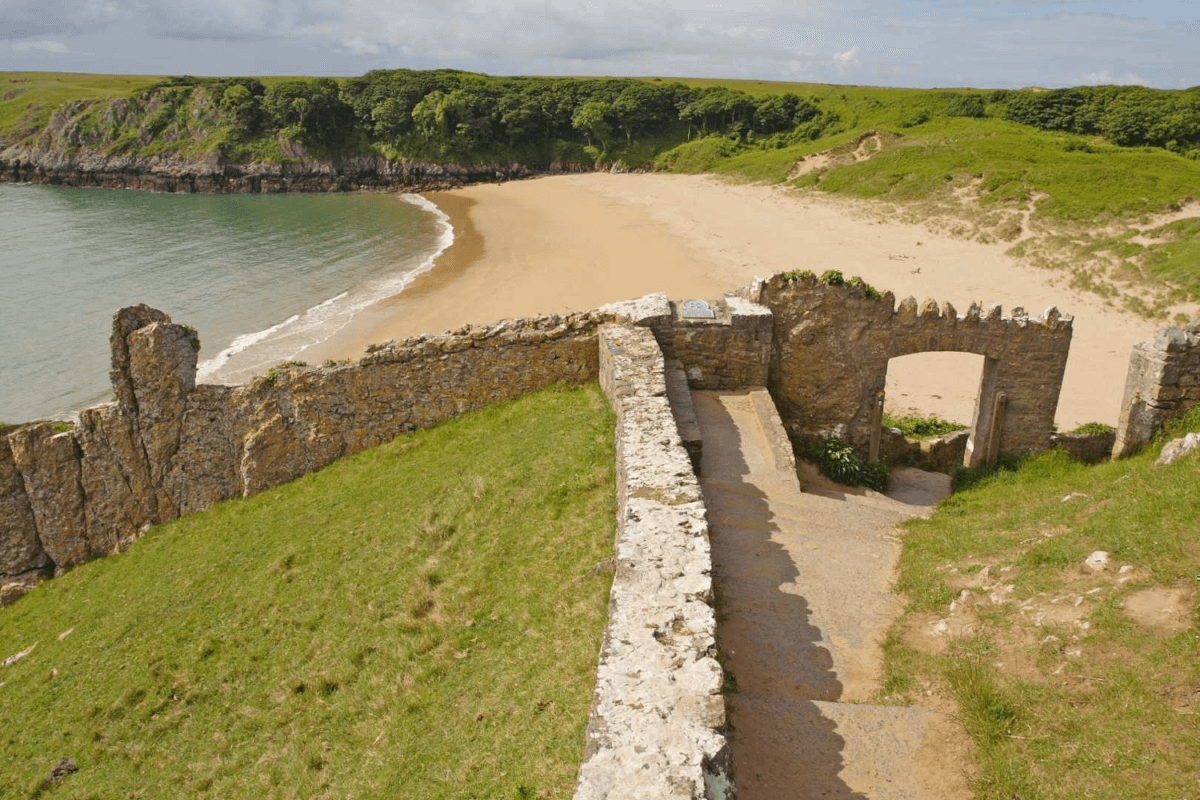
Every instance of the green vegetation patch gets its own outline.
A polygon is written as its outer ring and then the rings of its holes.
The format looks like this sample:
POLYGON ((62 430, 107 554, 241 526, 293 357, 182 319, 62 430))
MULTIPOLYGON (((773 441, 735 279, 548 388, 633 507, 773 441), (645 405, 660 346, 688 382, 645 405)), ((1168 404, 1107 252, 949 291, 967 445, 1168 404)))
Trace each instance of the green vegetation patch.
POLYGON ((920 199, 956 182, 976 180, 981 204, 1026 204, 1036 195, 1046 195, 1037 204, 1038 213, 1052 219, 1092 223, 1162 210, 1196 194, 1200 183, 1200 163, 1157 148, 1128 148, 1100 145, 1088 151, 1063 147, 1071 139, 996 119, 946 119, 914 131, 869 159, 831 169, 818 184, 822 190, 862 197, 881 197, 898 201, 920 199))
POLYGON ((967 429, 966 425, 941 419, 935 415, 926 416, 913 412, 896 415, 884 412, 882 423, 883 427, 899 429, 907 437, 920 439, 931 438, 955 431, 967 429))
POLYGON ((91 74, 8 72, 0 72, 0 140, 16 141, 44 127, 55 109, 70 101, 120 97, 125 97, 154 83, 157 79, 150 76, 95 75, 91 74))
POLYGON ((873 461, 861 458, 852 446, 834 436, 826 440, 809 443, 801 443, 794 445, 798 456, 816 464, 823 475, 838 483, 849 486, 865 486, 880 492, 887 492, 889 477, 889 466, 883 458, 873 461))
MULTIPOLYGON (((1161 442, 1127 460, 1085 467, 1056 450, 996 468, 942 502, 932 519, 907 522, 898 586, 908 597, 909 606, 885 643, 887 677, 879 698, 901 702, 919 690, 938 690, 957 700, 960 719, 974 742, 979 771, 974 787, 979 798, 1182 797, 1194 793, 1200 765, 1196 720, 1200 710, 1200 645, 1197 582, 1200 578, 1199 509, 1200 459, 1189 457, 1167 466, 1155 465, 1161 442), (1098 550, 1109 554, 1106 567, 1091 570, 1083 562, 1098 550), (931 633, 941 620, 951 625, 940 637, 931 633)), ((1200 429, 1200 408, 1175 423, 1171 437, 1200 429)))
POLYGON ((1090 422, 1082 424, 1066 433, 1076 435, 1096 435, 1110 433, 1114 431, 1114 427, 1105 423, 1095 422, 1090 422))
POLYGON ((1146 231, 1146 236, 1157 241, 1148 246, 1144 261, 1145 268, 1158 278, 1184 287, 1191 297, 1200 297, 1200 219, 1185 219, 1146 231))
POLYGON ((0 659, 37 645, 25 658, 0 669, 0 742, 5 756, 0 795, 13 797, 250 796, 405 797, 566 797, 571 791, 581 758, 601 636, 606 621, 610 576, 594 567, 611 556, 615 514, 611 411, 594 384, 582 389, 543 392, 406 436, 250 499, 233 501, 151 531, 128 552, 89 563, 39 588, 0 614, 0 659), (51 770, 67 757, 80 771, 45 785, 51 770))

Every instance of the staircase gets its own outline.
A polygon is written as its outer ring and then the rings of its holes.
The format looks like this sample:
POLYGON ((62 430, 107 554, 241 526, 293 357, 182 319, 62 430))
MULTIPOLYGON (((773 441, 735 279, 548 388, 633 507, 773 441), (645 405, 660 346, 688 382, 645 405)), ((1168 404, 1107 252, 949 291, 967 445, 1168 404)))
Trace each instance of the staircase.
POLYGON ((766 389, 734 392, 696 391, 690 399, 702 442, 699 474, 710 518, 720 651, 737 689, 727 695, 735 779, 741 800, 788 800, 806 798, 940 799, 970 797, 962 767, 963 735, 945 714, 918 707, 894 707, 866 704, 879 682, 880 642, 902 607, 889 588, 900 547, 893 528, 907 517, 928 513, 949 486, 914 470, 892 475, 899 488, 888 496, 839 486, 806 472, 803 487, 782 425, 766 389))

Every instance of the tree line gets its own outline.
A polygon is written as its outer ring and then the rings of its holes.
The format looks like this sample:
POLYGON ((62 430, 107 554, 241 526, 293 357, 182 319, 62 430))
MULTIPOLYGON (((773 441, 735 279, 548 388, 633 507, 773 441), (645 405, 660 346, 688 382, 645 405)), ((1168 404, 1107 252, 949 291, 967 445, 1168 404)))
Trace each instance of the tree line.
MULTIPOLYGON (((411 158, 468 163, 510 161, 543 167, 557 160, 647 163, 658 153, 695 138, 719 135, 741 146, 782 147, 842 130, 846 123, 821 98, 788 94, 758 96, 721 86, 697 87, 659 80, 498 77, 452 70, 421 71, 399 69, 374 71, 345 81, 323 78, 266 82, 253 78, 167 78, 134 97, 158 107, 154 120, 166 120, 189 104, 193 90, 202 89, 214 103, 231 145, 279 137, 301 143, 321 157, 377 151, 391 158, 411 158)), ((1044 130, 1102 136, 1115 145, 1160 147, 1200 159, 1200 87, 1182 91, 1157 90, 1136 86, 1100 86, 1050 90, 931 91, 898 100, 901 127, 910 127, 943 117, 997 117, 1044 130)))
POLYGON ((1200 87, 1179 91, 1157 90, 1139 86, 1094 86, 1039 91, 1029 90, 993 92, 989 100, 1004 107, 1004 118, 1044 130, 1103 136, 1107 141, 1120 146, 1149 146, 1165 148, 1192 158, 1200 158, 1200 87))
POLYGON ((759 97, 722 87, 691 88, 683 84, 625 79, 593 79, 497 77, 451 70, 419 71, 399 69, 374 71, 342 82, 323 78, 266 83, 254 78, 201 79, 187 76, 168 78, 141 91, 142 101, 174 91, 181 96, 170 104, 177 107, 194 88, 203 88, 215 102, 234 142, 278 135, 332 155, 374 149, 390 156, 455 161, 510 160, 542 165, 557 159, 614 161, 639 149, 661 150, 692 138, 718 134, 744 141, 782 144, 818 137, 837 121, 837 116, 821 109, 818 101, 793 94, 759 97))

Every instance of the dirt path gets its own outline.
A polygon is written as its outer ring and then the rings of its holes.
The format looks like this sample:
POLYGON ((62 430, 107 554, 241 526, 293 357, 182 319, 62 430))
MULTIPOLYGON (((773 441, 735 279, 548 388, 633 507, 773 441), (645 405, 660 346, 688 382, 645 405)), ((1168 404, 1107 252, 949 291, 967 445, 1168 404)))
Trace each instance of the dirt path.
POLYGON ((889 588, 900 546, 892 531, 898 521, 927 512, 947 489, 945 476, 929 478, 915 470, 899 475, 897 499, 865 491, 861 495, 815 478, 801 489, 787 441, 766 390, 740 392, 695 392, 693 398, 703 440, 701 482, 709 509, 717 599, 719 646, 738 689, 729 696, 735 775, 742 800, 788 800, 798 798, 969 798, 962 759, 964 737, 944 715, 922 708, 861 704, 876 689, 881 659, 879 641, 902 607, 889 588))

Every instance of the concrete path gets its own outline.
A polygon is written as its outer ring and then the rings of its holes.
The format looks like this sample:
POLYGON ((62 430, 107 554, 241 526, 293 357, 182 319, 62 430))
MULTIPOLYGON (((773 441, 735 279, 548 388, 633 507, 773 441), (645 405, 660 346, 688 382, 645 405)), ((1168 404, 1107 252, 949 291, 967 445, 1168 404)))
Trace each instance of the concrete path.
POLYGON ((964 737, 944 715, 916 707, 885 707, 852 702, 868 699, 877 686, 881 658, 879 642, 903 607, 889 587, 900 548, 892 529, 899 521, 927 512, 948 490, 948 478, 899 469, 891 497, 846 488, 805 473, 803 492, 788 443, 768 392, 760 389, 743 392, 695 392, 692 399, 703 442, 700 479, 709 510, 718 616, 718 644, 738 690, 728 696, 735 775, 741 800, 790 800, 794 798, 970 798, 958 758, 964 737))

